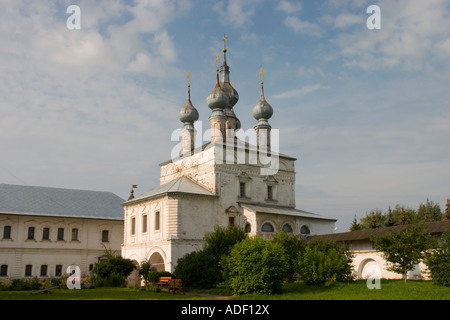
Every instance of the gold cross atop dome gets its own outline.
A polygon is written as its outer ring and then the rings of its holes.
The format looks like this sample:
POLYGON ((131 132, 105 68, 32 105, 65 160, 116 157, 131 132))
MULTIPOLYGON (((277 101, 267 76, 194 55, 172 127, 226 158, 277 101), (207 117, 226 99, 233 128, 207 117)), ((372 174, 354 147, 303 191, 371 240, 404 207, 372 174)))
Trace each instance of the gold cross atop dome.
POLYGON ((224 36, 222 40, 224 44, 224 47, 223 52, 224 52, 228 51, 226 49, 226 42, 228 38, 225 33, 224 36))
POLYGON ((216 59, 214 61, 216 64, 218 69, 218 61, 219 61, 221 57, 220 53, 217 53, 216 59))
POLYGON ((261 81, 263 81, 263 76, 265 72, 265 71, 262 66, 259 73, 260 78, 261 76, 261 81))
POLYGON ((188 84, 190 84, 190 78, 192 74, 188 69, 188 73, 186 77, 188 80, 188 84))

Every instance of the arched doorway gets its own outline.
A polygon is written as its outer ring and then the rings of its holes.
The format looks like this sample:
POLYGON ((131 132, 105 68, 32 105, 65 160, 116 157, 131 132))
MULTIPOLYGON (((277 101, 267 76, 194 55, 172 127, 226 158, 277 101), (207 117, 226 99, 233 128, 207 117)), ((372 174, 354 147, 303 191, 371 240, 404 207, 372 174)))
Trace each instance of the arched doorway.
POLYGON ((165 271, 165 265, 164 260, 160 253, 156 252, 154 252, 150 257, 150 263, 152 268, 156 268, 156 271, 165 271))
POLYGON ((381 277, 381 269, 379 265, 375 260, 371 259, 365 259, 367 260, 363 261, 360 267, 359 278, 361 279, 376 278, 380 279, 381 277))

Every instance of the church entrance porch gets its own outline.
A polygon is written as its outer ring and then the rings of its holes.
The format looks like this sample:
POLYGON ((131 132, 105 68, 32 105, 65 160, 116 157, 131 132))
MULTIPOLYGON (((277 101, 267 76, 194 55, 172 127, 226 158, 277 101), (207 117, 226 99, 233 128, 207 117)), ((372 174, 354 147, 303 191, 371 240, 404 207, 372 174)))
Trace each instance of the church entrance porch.
POLYGON ((164 260, 160 253, 156 252, 154 252, 150 257, 150 263, 151 267, 156 269, 156 271, 165 271, 165 265, 164 260))

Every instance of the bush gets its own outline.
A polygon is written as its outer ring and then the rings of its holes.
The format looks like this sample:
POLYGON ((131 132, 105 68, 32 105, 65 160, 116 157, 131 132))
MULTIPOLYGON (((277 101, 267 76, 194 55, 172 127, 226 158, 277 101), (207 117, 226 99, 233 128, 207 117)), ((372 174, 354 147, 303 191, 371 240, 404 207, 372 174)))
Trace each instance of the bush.
POLYGON ((309 284, 330 286, 337 281, 348 281, 353 279, 352 275, 351 256, 346 247, 338 245, 334 242, 318 238, 312 240, 306 247, 304 251, 299 254, 298 261, 298 271, 302 280, 309 284))
POLYGON ((197 288, 208 289, 216 286, 220 279, 220 274, 217 268, 217 262, 214 257, 204 250, 192 252, 179 259, 174 272, 177 278, 181 278, 183 282, 183 286, 190 288, 197 288))
POLYGON ((294 281, 297 275, 297 271, 298 259, 299 254, 304 251, 306 245, 305 241, 301 235, 289 234, 283 231, 276 234, 272 241, 279 244, 284 249, 285 255, 287 262, 287 281, 292 282, 294 281))
POLYGON ((106 257, 108 259, 102 260, 95 265, 92 271, 92 279, 95 285, 100 287, 103 286, 125 286, 126 282, 126 277, 135 269, 135 265, 133 263, 130 259, 125 259, 120 256, 111 256, 106 257))
POLYGON ((234 294, 260 293, 265 294, 270 294, 280 292, 282 286, 283 280, 286 275, 287 265, 284 251, 280 245, 272 241, 266 240, 259 237, 246 239, 236 244, 231 251, 230 255, 223 260, 224 276, 226 282, 234 294))
POLYGON ((236 226, 220 227, 216 225, 214 232, 205 234, 205 245, 203 250, 192 252, 179 259, 174 273, 177 277, 182 279, 185 287, 207 289, 215 287, 219 283, 223 281, 223 270, 221 266, 222 259, 229 254, 234 245, 247 237, 243 229, 236 226))

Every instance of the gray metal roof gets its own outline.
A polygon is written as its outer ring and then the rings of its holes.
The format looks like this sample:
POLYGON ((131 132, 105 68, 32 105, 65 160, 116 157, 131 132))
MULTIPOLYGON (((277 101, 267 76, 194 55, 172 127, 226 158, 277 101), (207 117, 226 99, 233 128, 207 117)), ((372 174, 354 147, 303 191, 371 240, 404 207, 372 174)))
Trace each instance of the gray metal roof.
POLYGON ((79 190, 47 187, 18 185, 0 184, 0 213, 55 216, 70 217, 96 218, 120 220, 123 220, 123 209, 121 205, 125 200, 110 192, 79 190))
POLYGON ((319 219, 325 220, 336 221, 336 219, 329 218, 321 215, 304 211, 290 207, 283 206, 269 205, 249 203, 245 203, 239 202, 239 205, 248 210, 252 211, 256 213, 262 213, 282 215, 286 215, 299 217, 319 219))
POLYGON ((190 178, 185 176, 177 178, 155 188, 138 196, 133 199, 126 202, 126 203, 130 203, 159 196, 164 195, 170 193, 177 193, 192 194, 210 196, 216 196, 216 195, 190 178))

